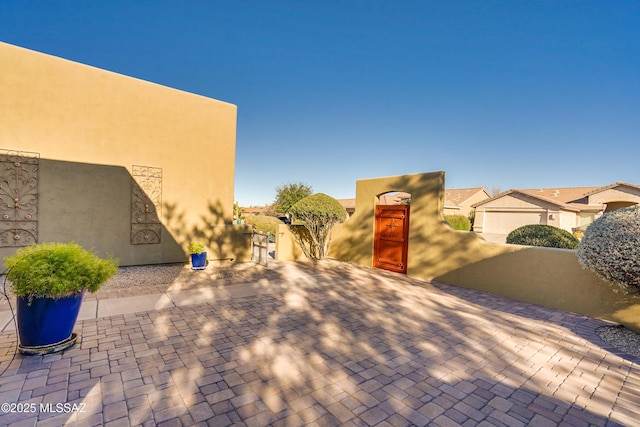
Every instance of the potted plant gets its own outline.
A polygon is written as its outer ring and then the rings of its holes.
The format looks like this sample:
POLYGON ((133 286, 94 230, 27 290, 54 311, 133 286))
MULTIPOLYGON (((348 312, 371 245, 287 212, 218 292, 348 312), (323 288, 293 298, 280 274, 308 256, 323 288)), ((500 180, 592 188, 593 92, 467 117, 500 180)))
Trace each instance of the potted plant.
POLYGON ((17 299, 17 325, 20 344, 19 349, 23 354, 44 354, 63 350, 72 346, 77 339, 77 335, 72 333, 85 291, 96 292, 102 284, 115 274, 118 268, 117 261, 111 258, 104 260, 74 243, 43 243, 21 248, 13 255, 5 258, 6 266, 8 270, 7 277, 11 284, 11 288, 17 299))
POLYGON ((206 249, 205 245, 201 242, 191 242, 188 246, 188 250, 190 254, 191 258, 192 270, 201 270, 205 268, 207 257, 206 249))

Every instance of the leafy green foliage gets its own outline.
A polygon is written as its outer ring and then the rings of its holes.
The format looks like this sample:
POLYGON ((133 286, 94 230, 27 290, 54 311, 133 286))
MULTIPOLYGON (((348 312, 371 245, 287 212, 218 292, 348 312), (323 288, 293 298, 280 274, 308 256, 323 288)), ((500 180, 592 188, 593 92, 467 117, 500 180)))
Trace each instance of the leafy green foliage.
POLYGON ((250 215, 245 218, 245 223, 251 225, 255 231, 261 232, 266 234, 270 236, 275 236, 278 224, 283 224, 283 222, 277 218, 272 216, 260 215, 250 215))
POLYGON ((470 226, 470 230, 473 229, 474 223, 475 223, 476 211, 475 209, 472 209, 469 213, 467 218, 469 219, 471 225, 470 226))
POLYGON ((18 296, 27 297, 31 301, 35 298, 41 298, 45 297, 58 298, 72 295, 83 291, 96 292, 102 284, 116 273, 118 268, 117 261, 111 258, 104 260, 74 243, 43 243, 21 248, 13 255, 5 258, 6 265, 9 270, 7 277, 11 283, 13 292, 18 296))
POLYGON ((282 185, 276 188, 276 196, 273 207, 277 213, 283 214, 290 213, 291 207, 304 198, 312 194, 312 187, 304 183, 287 183, 289 184, 282 185))
POLYGON ((632 290, 638 291, 640 287, 640 206, 634 206, 607 213, 588 226, 580 243, 577 254, 580 263, 583 267, 592 271, 604 280, 618 287, 627 293, 632 290))
POLYGON ((188 246, 188 252, 191 254, 198 254, 203 253, 206 251, 206 247, 204 243, 200 242, 190 242, 188 246))
POLYGON ((304 198, 291 207, 290 211, 297 223, 301 224, 308 232, 308 244, 304 244, 306 240, 302 238, 303 233, 295 233, 294 228, 292 230, 297 240, 306 256, 311 259, 321 259, 326 256, 330 242, 331 231, 334 225, 347 219, 347 213, 343 206, 335 199, 323 193, 319 193, 304 198))
POLYGON ((537 225, 525 225, 514 230, 507 236, 506 243, 533 246, 569 249, 578 249, 579 240, 565 230, 552 226, 535 224, 537 225))
POLYGON ((460 215, 445 215, 445 220, 450 226, 456 230, 469 231, 471 230, 471 221, 467 217, 460 215))

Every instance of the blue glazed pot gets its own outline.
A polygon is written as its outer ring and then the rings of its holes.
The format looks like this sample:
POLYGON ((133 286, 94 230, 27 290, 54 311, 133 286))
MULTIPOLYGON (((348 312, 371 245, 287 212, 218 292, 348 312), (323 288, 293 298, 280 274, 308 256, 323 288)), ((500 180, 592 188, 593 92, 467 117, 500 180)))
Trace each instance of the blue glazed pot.
POLYGON ((70 338, 77 319, 84 293, 84 292, 57 299, 49 298, 34 298, 29 306, 27 297, 17 297, 17 319, 20 344, 24 347, 32 347, 45 346, 61 342, 70 338))
POLYGON ((206 264, 207 255, 206 251, 202 253, 196 254, 191 254, 191 257, 192 269, 204 269, 206 264))

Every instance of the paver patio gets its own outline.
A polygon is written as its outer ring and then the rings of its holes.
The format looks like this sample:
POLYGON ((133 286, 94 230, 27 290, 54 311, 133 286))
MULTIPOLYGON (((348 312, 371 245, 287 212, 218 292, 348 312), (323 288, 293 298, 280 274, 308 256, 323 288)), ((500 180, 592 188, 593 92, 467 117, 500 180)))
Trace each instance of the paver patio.
POLYGON ((594 330, 606 322, 444 284, 434 284, 374 269, 355 267, 314 273, 293 263, 282 263, 280 278, 247 284, 186 290, 145 296, 146 306, 139 300, 121 300, 97 300, 78 323, 79 343, 64 353, 39 357, 14 357, 15 333, 9 324, 0 335, 0 370, 10 366, 0 378, 0 403, 23 404, 22 412, 0 413, 0 425, 31 426, 91 425, 248 426, 350 425, 355 426, 466 426, 639 425, 640 365, 636 358, 617 354, 598 338, 594 330), (149 307, 149 301, 162 301, 162 305, 149 307))

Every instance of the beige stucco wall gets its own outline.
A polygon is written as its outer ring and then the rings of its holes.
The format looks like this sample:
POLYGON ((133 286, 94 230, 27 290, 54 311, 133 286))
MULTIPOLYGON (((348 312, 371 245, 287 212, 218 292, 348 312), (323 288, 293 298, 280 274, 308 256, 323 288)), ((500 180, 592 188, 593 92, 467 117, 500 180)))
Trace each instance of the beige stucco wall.
MULTIPOLYGON (((188 259, 183 249, 193 237, 209 242, 210 258, 247 258, 246 243, 231 229, 237 108, 233 105, 6 44, 0 44, 0 148, 39 153, 42 164, 40 174, 40 220, 39 241, 72 240, 90 245, 98 252, 110 251, 120 258, 123 265, 147 263, 180 262, 188 259), (129 236, 131 197, 131 175, 133 164, 162 169, 162 240, 160 244, 131 246, 129 236)), ((14 250, 1 248, 0 255, 5 256, 14 250)))
POLYGON ((443 214, 446 215, 455 215, 468 216, 468 212, 466 215, 461 207, 446 207, 446 205, 443 209, 443 214))
POLYGON ((285 224, 277 224, 276 238, 275 257, 276 261, 305 260, 307 259, 299 245, 295 241, 294 237, 290 230, 289 226, 285 224))
POLYGON ((596 193, 589 196, 589 204, 605 204, 611 202, 625 202, 640 203, 640 189, 626 186, 619 186, 596 193))
POLYGON ((556 226, 569 232, 572 233, 574 228, 576 228, 579 224, 579 219, 578 212, 561 210, 557 213, 559 213, 559 221, 556 226))
POLYGON ((473 233, 453 230, 444 223, 442 215, 444 184, 444 172, 431 173, 374 179, 358 180, 356 194, 356 212, 347 222, 336 228, 330 251, 330 256, 368 266, 372 265, 375 203, 377 195, 389 191, 405 191, 412 194, 408 265, 409 275, 471 288, 506 296, 512 298, 619 322, 640 331, 640 300, 618 294, 593 274, 580 268, 575 251, 488 243, 473 233))
POLYGON ((474 211, 473 205, 489 198, 490 197, 485 191, 481 191, 471 196, 467 201, 466 199, 464 203, 461 207, 461 214, 468 217, 470 213, 474 211))

